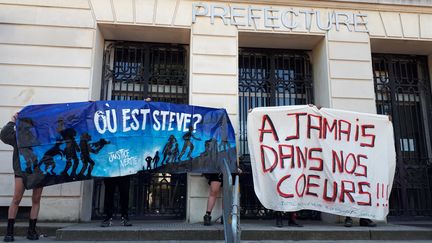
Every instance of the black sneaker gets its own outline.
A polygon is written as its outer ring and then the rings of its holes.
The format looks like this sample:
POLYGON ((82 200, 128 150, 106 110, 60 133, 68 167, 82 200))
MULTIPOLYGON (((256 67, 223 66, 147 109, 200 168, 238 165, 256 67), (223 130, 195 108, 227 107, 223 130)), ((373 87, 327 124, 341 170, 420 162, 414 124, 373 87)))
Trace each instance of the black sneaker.
POLYGON ((37 219, 29 219, 29 225, 27 233, 27 239, 30 240, 37 240, 39 239, 39 235, 36 229, 36 227, 37 219))
POLYGON ((121 221, 120 225, 123 226, 132 226, 132 225, 126 217, 121 217, 121 221))
POLYGON ((359 222, 360 224, 360 226, 369 227, 376 227, 376 223, 369 219, 361 218, 359 222))
POLYGON ((276 227, 283 227, 283 220, 282 215, 277 215, 276 218, 276 227))
POLYGON ((288 226, 295 227, 302 227, 304 226, 298 223, 296 222, 298 221, 293 220, 289 220, 288 222, 288 226))
POLYGON ((104 219, 101 224, 100 226, 103 227, 109 227, 113 225, 112 220, 112 218, 107 218, 109 219, 104 219))
POLYGON ((39 240, 39 234, 35 231, 37 230, 33 230, 29 229, 27 232, 27 237, 25 237, 29 240, 39 240))
POLYGON ((204 220, 204 226, 210 226, 211 224, 211 215, 207 214, 205 214, 203 218, 204 220))
POLYGON ((345 219, 344 226, 347 227, 352 227, 353 225, 353 221, 351 217, 346 217, 345 219))
POLYGON ((15 220, 13 219, 8 219, 8 224, 6 234, 3 241, 6 242, 13 242, 14 240, 14 228, 15 220))
POLYGON ((14 235, 11 235, 7 234, 4 236, 4 240, 2 241, 7 242, 13 242, 14 240, 14 235))

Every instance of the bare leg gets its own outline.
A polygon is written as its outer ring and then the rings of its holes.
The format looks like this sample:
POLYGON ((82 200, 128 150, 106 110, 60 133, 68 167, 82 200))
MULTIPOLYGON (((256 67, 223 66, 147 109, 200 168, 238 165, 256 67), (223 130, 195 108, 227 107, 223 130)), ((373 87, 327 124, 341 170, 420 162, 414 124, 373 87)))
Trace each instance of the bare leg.
POLYGON ((210 189, 209 194, 207 205, 207 212, 211 212, 213 209, 216 202, 217 197, 220 191, 221 186, 221 182, 216 181, 212 181, 210 185, 210 189))
POLYGON ((15 219, 17 214, 19 205, 22 199, 24 192, 24 186, 22 178, 18 177, 15 178, 14 195, 12 201, 8 210, 8 219, 15 219))
POLYGON ((37 219, 40 207, 40 202, 43 189, 44 188, 35 188, 34 190, 33 188, 32 199, 32 207, 30 213, 30 219, 37 219))

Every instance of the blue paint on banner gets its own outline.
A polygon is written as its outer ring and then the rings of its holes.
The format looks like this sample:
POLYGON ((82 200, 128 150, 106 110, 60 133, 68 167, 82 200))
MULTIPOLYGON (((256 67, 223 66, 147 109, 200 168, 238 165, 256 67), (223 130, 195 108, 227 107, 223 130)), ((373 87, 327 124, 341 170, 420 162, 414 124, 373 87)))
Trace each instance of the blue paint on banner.
POLYGON ((143 170, 156 170, 174 173, 194 172, 205 173, 219 172, 220 161, 225 158, 228 162, 233 173, 236 168, 236 151, 235 134, 228 116, 225 110, 203 107, 156 102, 134 101, 97 101, 60 104, 36 105, 27 106, 19 113, 17 123, 17 138, 21 167, 26 187, 30 188, 98 177, 113 177, 134 174, 143 170))

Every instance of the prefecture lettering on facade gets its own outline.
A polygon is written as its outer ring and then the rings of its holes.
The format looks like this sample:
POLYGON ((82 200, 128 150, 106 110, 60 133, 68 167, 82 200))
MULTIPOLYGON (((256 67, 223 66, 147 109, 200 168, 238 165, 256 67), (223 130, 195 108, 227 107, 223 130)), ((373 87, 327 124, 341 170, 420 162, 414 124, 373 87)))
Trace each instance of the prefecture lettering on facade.
POLYGON ((310 31, 314 19, 318 28, 326 31, 335 28, 338 32, 343 24, 351 32, 368 32, 367 25, 367 14, 334 11, 335 10, 324 13, 319 10, 300 9, 296 10, 291 8, 277 9, 270 7, 264 7, 250 6, 246 7, 238 6, 230 6, 214 4, 194 3, 192 9, 192 23, 196 23, 197 16, 204 16, 209 17, 213 25, 216 19, 221 19, 225 25, 242 26, 254 27, 259 20, 264 28, 273 28, 278 29, 280 28, 295 29, 301 25, 310 31), (316 14, 316 18, 311 17, 316 14))

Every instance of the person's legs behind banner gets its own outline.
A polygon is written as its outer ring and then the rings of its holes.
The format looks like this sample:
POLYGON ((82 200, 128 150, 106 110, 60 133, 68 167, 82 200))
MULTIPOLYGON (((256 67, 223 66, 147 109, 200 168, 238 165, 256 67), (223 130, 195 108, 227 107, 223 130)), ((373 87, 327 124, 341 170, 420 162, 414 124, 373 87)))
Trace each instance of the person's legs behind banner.
POLYGON ((121 216, 121 226, 133 226, 129 221, 128 213, 129 195, 130 180, 130 176, 124 176, 120 177, 104 178, 105 190, 104 207, 105 215, 104 219, 101 224, 101 227, 109 227, 113 225, 113 218, 114 196, 116 185, 119 189, 120 198, 121 216))
MULTIPOLYGON (((13 198, 10 205, 8 209, 8 221, 6 233, 4 239, 5 242, 10 242, 14 241, 14 228, 15 220, 18 210, 21 201, 25 190, 20 165, 17 142, 16 137, 16 131, 15 124, 18 114, 16 113, 8 123, 1 129, 0 134, 0 138, 4 143, 9 145, 13 147, 13 160, 14 180, 14 193, 13 198)), ((39 235, 36 230, 36 226, 37 218, 39 213, 41 196, 42 194, 43 188, 34 188, 32 195, 32 206, 29 218, 29 227, 27 233, 27 239, 32 240, 39 240, 39 235)), ((35 160, 34 163, 38 163, 35 160)))
MULTIPOLYGON (((287 212, 288 220, 288 226, 297 227, 303 227, 303 225, 299 224, 297 221, 297 217, 296 212, 287 212)), ((279 211, 275 211, 276 221, 276 227, 283 227, 283 222, 284 212, 279 211)))
MULTIPOLYGON (((218 174, 204 174, 204 176, 208 179, 209 189, 209 194, 207 204, 206 212, 203 218, 204 220, 204 225, 206 226, 210 226, 211 224, 211 213, 214 207, 222 186, 223 185, 222 180, 223 182, 222 174, 220 173, 218 174)), ((221 223, 223 219, 221 217, 221 223)))
MULTIPOLYGON (((360 218, 359 223, 360 226, 369 227, 375 227, 377 226, 375 222, 369 219, 364 218, 360 218)), ((344 224, 345 227, 352 227, 353 225, 353 221, 351 217, 347 216, 345 219, 344 224)))

